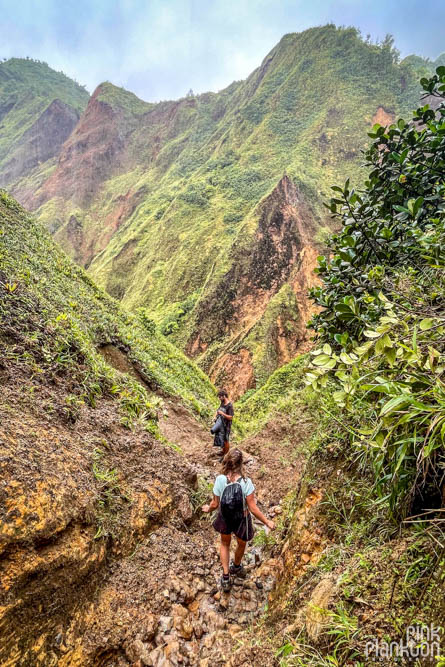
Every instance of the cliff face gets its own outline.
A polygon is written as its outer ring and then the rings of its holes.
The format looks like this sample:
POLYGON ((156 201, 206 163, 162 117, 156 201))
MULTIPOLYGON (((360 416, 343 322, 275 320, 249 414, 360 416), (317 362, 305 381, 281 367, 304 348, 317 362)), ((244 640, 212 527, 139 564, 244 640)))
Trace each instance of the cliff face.
POLYGON ((96 281, 128 308, 147 307, 160 330, 198 359, 217 381, 232 381, 238 367, 242 377, 236 392, 264 380, 267 374, 304 345, 304 321, 309 307, 303 295, 315 253, 330 225, 320 202, 329 196, 329 186, 355 172, 357 182, 361 181, 360 153, 374 120, 388 121, 418 103, 417 75, 409 64, 398 64, 390 50, 363 42, 356 30, 327 26, 285 36, 248 78, 221 91, 148 105, 127 91, 106 83, 98 87, 58 155, 35 167, 28 176, 13 183, 13 189, 32 208, 67 252, 88 269, 96 281), (214 291, 219 288, 234 296, 225 309, 226 322, 219 322, 214 291), (284 183, 276 188, 285 172, 295 186, 298 196, 284 192, 284 183))
MULTIPOLYGON (((144 183, 138 188, 138 179, 144 171, 152 168, 165 144, 180 133, 189 109, 196 104, 191 100, 154 105, 143 102, 130 93, 111 84, 102 84, 94 92, 83 115, 71 135, 61 149, 55 169, 50 176, 26 203, 34 209, 45 209, 46 203, 52 209, 52 201, 58 202, 60 215, 53 230, 57 239, 80 264, 88 266, 95 257, 104 250, 121 225, 128 220, 147 194, 149 187, 144 183), (119 188, 110 190, 109 185, 115 178, 119 183, 119 188)), ((162 157, 163 170, 168 169, 172 160, 162 157)))
POLYGON ((27 59, 13 59, 0 63, 0 186, 7 186, 17 192, 23 201, 31 198, 37 186, 47 178, 49 168, 54 166, 54 161, 59 155, 62 146, 70 135, 76 125, 89 97, 88 93, 80 86, 60 72, 55 72, 44 63, 27 59))
MULTIPOLYGON (((0 178, 5 184, 13 183, 19 181, 38 165, 59 155, 62 146, 70 135, 79 120, 79 115, 77 111, 60 100, 55 98, 29 129, 24 132, 11 156, 4 165, 0 178)), ((27 197, 23 191, 21 199, 27 197)))
POLYGON ((199 358, 217 384, 230 386, 232 393, 236 399, 245 391, 255 386, 256 379, 255 366, 261 367, 266 372, 287 362, 303 349, 308 337, 306 324, 310 311, 307 295, 309 287, 315 284, 314 269, 318 252, 311 238, 315 230, 313 214, 302 198, 293 182, 285 175, 272 192, 259 206, 256 212, 258 223, 252 239, 241 239, 239 246, 234 246, 230 269, 213 287, 197 309, 194 319, 194 328, 185 349, 192 356, 199 358), (281 291, 287 297, 280 300, 279 307, 273 308, 281 291), (221 357, 218 348, 222 342, 225 352, 221 357))
POLYGON ((97 192, 98 186, 114 172, 120 170, 122 166, 121 154, 125 141, 125 136, 122 132, 119 114, 104 102, 97 99, 100 90, 96 90, 89 102, 80 122, 73 133, 65 143, 58 157, 57 169, 45 183, 41 193, 36 199, 33 205, 38 206, 46 200, 64 193, 65 198, 71 200, 74 205, 88 206, 97 192))

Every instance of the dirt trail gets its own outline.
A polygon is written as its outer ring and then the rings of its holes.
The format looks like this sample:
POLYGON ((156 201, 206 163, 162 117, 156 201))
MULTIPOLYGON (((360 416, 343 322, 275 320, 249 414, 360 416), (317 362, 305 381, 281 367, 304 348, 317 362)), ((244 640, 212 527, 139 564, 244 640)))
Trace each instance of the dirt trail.
MULTIPOLYGON (((182 592, 173 591, 174 603, 164 624, 164 632, 154 638, 158 646, 143 663, 156 666, 187 664, 205 667, 212 665, 252 665, 253 655, 244 656, 242 651, 235 651, 237 638, 263 611, 278 574, 280 565, 276 560, 267 558, 259 544, 249 545, 244 561, 248 574, 246 579, 235 579, 231 592, 225 595, 218 589, 221 572, 218 555, 219 539, 212 527, 210 517, 203 516, 190 522, 188 536, 190 542, 188 563, 184 563, 182 582, 176 585, 182 592), (193 576, 194 595, 187 595, 185 582, 193 576)), ((300 463, 295 454, 296 443, 284 424, 275 422, 266 426, 258 436, 247 439, 242 445, 246 463, 246 474, 254 480, 258 504, 266 515, 276 519, 281 512, 281 502, 288 491, 296 485, 300 472, 300 463)), ((199 477, 211 485, 220 470, 220 462, 213 456, 212 439, 208 430, 202 426, 181 406, 173 402, 165 401, 165 412, 160 419, 160 427, 164 436, 181 447, 183 453, 199 477)), ((274 658, 263 653, 260 660, 255 659, 254 663, 260 665, 274 665, 274 658)), ((171 586, 166 582, 166 592, 172 600, 171 586)), ((257 533, 262 529, 261 524, 256 524, 257 533)), ((188 521, 187 510, 183 517, 188 521)))
MULTIPOLYGON (((209 430, 175 400, 164 398, 159 424, 166 439, 182 448, 183 457, 158 441, 137 424, 131 432, 122 426, 122 415, 115 400, 104 398, 93 408, 84 403, 74 413, 65 399, 73 394, 72 378, 54 376, 51 383, 32 378, 20 368, 10 365, 3 375, 0 438, 1 498, 8 501, 1 506, 3 549, 0 565, 0 625, 9 644, 0 649, 2 665, 27 664, 64 667, 139 667, 251 665, 274 665, 274 656, 252 654, 253 648, 238 650, 248 628, 262 614, 281 564, 268 558, 259 544, 249 546, 244 562, 248 571, 247 579, 236 579, 229 595, 220 593, 219 537, 211 525, 211 516, 201 514, 199 507, 210 499, 213 482, 220 469, 220 462, 211 456, 214 450, 209 430), (17 386, 27 390, 17 409, 17 386)), ((246 453, 246 473, 253 479, 261 509, 270 517, 281 514, 281 501, 299 478, 298 441, 305 433, 293 433, 294 426, 277 419, 266 425, 260 434, 240 444, 246 453)), ((129 372, 122 355, 113 355, 114 362, 129 372)))

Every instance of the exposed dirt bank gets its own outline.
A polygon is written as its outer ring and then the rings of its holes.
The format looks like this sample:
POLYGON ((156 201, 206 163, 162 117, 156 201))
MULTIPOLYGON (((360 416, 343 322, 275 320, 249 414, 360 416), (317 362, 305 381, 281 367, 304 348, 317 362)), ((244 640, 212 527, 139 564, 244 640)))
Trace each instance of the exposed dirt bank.
MULTIPOLYGON (((67 399, 72 389, 69 379, 55 376, 49 384, 8 363, 2 369, 2 401, 0 431, 1 498, 0 565, 0 630, 5 639, 0 650, 0 662, 5 665, 71 666, 102 665, 241 665, 254 658, 251 648, 247 658, 236 650, 236 638, 262 613, 281 568, 279 562, 266 560, 261 545, 250 546, 246 561, 249 573, 246 580, 237 580, 230 594, 223 596, 217 588, 220 575, 217 534, 197 509, 204 502, 220 466, 211 455, 211 433, 176 401, 165 401, 160 420, 160 429, 168 440, 182 448, 182 456, 137 427, 132 433, 122 426, 114 401, 102 398, 94 409, 84 404, 75 411, 67 399), (20 409, 15 408, 17 391, 21 394, 20 409)), ((263 511, 276 518, 282 513, 281 501, 299 478, 300 462, 293 455, 296 435, 278 423, 268 425, 258 437, 245 442, 247 473, 253 478, 263 511)), ((263 654, 258 665, 274 664, 273 656, 263 654)), ((113 365, 124 361, 113 351, 113 365)))

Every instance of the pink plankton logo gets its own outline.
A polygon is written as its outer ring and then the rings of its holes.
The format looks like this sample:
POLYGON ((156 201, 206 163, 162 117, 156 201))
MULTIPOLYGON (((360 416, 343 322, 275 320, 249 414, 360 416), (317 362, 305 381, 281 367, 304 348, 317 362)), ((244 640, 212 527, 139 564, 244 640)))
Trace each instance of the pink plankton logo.
POLYGON ((442 665, 441 657, 440 636, 442 629, 433 625, 428 626, 418 625, 408 627, 404 636, 398 642, 394 641, 389 642, 381 639, 374 639, 367 642, 365 649, 365 654, 367 658, 372 658, 376 660, 392 658, 424 658, 439 659, 439 664, 442 665))

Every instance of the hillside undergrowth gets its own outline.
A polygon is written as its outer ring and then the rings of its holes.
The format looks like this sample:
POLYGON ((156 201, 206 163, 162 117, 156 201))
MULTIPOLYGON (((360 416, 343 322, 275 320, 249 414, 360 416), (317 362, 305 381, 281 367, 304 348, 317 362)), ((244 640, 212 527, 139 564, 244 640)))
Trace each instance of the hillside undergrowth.
POLYGON ((311 292, 320 310, 311 323, 317 332, 318 344, 308 356, 276 371, 261 389, 243 397, 239 413, 245 418, 247 432, 254 430, 254 416, 266 422, 272 414, 295 415, 308 407, 315 426, 305 445, 305 462, 300 483, 291 498, 274 553, 282 558, 283 576, 261 627, 264 637, 253 642, 275 647, 277 661, 283 666, 361 665, 442 664, 444 634, 445 538, 443 527, 445 465, 443 404, 444 338, 443 266, 445 134, 445 67, 439 67, 435 76, 421 81, 428 103, 417 110, 410 122, 400 120, 387 128, 376 125, 370 134, 373 142, 366 155, 369 176, 362 190, 336 186, 329 208, 342 227, 330 240, 331 255, 320 257, 318 273, 323 283, 311 292), (404 645, 412 639, 410 659, 398 654, 394 644, 404 645))
POLYGON ((307 377, 315 388, 326 385, 329 374, 335 376, 339 388, 333 393, 340 412, 361 414, 361 425, 354 433, 352 444, 363 464, 373 466, 377 492, 395 516, 404 516, 412 510, 430 511, 443 506, 445 469, 444 446, 445 427, 443 374, 445 321, 444 311, 445 141, 445 67, 439 67, 433 79, 422 79, 422 84, 433 106, 425 105, 417 110, 411 122, 401 120, 387 128, 375 126, 370 136, 375 140, 365 155, 370 174, 363 191, 354 191, 347 180, 344 188, 334 187, 338 195, 330 201, 330 210, 342 222, 342 230, 332 238, 332 258, 320 258, 318 272, 324 284, 313 291, 314 299, 323 309, 312 321, 324 345, 313 351, 312 368, 307 377))
POLYGON ((160 396, 175 396, 198 415, 208 416, 214 400, 214 389, 204 374, 178 350, 160 335, 144 312, 134 315, 126 314, 113 299, 97 288, 84 271, 73 264, 55 244, 43 228, 3 191, 0 195, 0 314, 2 323, 1 334, 7 355, 11 355, 35 377, 68 373, 76 376, 76 389, 66 410, 75 414, 76 407, 86 401, 92 405, 101 394, 115 395, 121 403, 122 419, 130 426, 134 418, 146 421, 147 427, 153 428, 160 396), (119 357, 127 360, 122 373, 117 372, 106 360, 100 351, 110 345, 119 357), (9 339, 15 339, 15 345, 6 345, 9 339))

